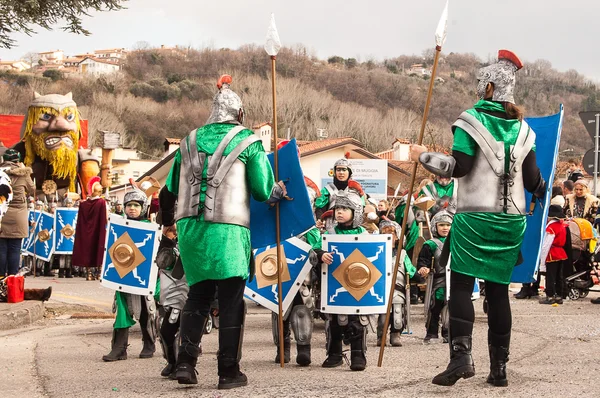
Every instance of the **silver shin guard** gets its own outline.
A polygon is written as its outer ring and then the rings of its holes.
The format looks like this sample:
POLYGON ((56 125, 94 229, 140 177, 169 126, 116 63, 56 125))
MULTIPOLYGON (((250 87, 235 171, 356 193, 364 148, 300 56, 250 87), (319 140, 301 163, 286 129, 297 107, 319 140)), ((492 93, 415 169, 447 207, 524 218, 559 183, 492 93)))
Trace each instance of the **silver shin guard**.
POLYGON ((313 319, 311 310, 306 305, 297 305, 291 310, 290 318, 291 328, 298 345, 310 345, 312 336, 313 326, 313 319))

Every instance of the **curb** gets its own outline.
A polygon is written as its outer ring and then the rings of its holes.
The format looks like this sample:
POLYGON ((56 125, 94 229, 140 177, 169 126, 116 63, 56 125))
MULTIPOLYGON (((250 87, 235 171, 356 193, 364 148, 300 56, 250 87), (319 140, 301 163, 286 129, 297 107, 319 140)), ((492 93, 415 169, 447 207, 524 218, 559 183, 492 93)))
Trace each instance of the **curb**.
POLYGON ((44 304, 40 301, 22 301, 24 302, 14 304, 2 303, 0 305, 0 331, 4 331, 18 328, 28 326, 37 321, 42 319, 44 314, 44 304))

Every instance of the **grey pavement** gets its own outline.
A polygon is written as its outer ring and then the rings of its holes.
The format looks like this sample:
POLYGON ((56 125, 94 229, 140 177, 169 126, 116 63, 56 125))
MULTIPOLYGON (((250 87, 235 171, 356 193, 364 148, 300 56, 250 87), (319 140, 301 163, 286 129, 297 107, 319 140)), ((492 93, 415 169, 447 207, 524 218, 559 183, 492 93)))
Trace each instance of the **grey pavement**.
POLYGON ((284 396, 325 397, 367 396, 424 397, 452 396, 465 397, 564 397, 599 396, 594 380, 600 369, 596 350, 600 339, 599 305, 592 305, 588 299, 598 297, 597 292, 580 301, 568 301, 557 307, 541 305, 535 300, 511 300, 513 311, 513 336, 508 365, 509 387, 496 389, 484 383, 489 365, 486 341, 487 331, 485 315, 481 312, 482 300, 475 301, 477 318, 475 326, 474 353, 477 375, 471 379, 459 381, 454 387, 439 387, 431 384, 431 378, 446 367, 448 359, 448 346, 440 343, 425 346, 421 343, 425 333, 422 305, 413 306, 413 333, 402 337, 403 347, 386 347, 383 367, 377 368, 378 348, 374 346, 375 333, 368 334, 368 366, 365 372, 351 372, 347 365, 333 369, 324 369, 319 366, 325 358, 324 324, 317 320, 313 340, 313 365, 304 369, 294 364, 295 346, 292 347, 292 362, 282 369, 274 363, 275 349, 272 342, 270 314, 262 308, 250 304, 245 335, 242 367, 249 378, 249 386, 229 391, 216 391, 217 376, 216 371, 217 331, 203 337, 203 355, 198 362, 199 384, 194 387, 186 387, 160 377, 159 373, 165 363, 159 353, 152 359, 137 359, 142 346, 140 329, 135 325, 130 337, 129 360, 112 363, 101 362, 101 356, 110 350, 112 320, 68 318, 69 313, 80 311, 76 297, 87 299, 79 305, 89 311, 108 311, 113 292, 99 286, 98 282, 44 278, 37 278, 34 282, 26 281, 44 287, 51 283, 58 294, 47 303, 52 315, 29 327, 0 332, 0 372, 3 380, 0 384, 0 397, 280 397, 284 396))

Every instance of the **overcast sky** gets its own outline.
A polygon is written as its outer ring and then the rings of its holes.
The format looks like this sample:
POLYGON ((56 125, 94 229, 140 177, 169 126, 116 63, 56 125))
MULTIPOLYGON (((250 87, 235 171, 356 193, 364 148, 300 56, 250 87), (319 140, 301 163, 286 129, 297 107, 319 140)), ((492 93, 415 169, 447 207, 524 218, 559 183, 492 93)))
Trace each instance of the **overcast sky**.
MULTIPOLYGON (((234 48, 247 43, 264 43, 271 11, 275 13, 278 30, 283 45, 303 44, 323 60, 333 55, 356 58, 362 61, 372 58, 378 60, 399 55, 419 54, 435 45, 434 34, 445 0, 304 0, 300 1, 272 0, 228 0, 224 1, 180 0, 131 0, 125 4, 129 9, 116 12, 94 14, 84 20, 84 26, 94 34, 88 37, 62 33, 60 29, 50 32, 41 29, 35 36, 14 35, 19 47, 11 50, 0 50, 0 57, 4 60, 20 58, 26 52, 62 49, 69 55, 98 49, 119 47, 132 48, 137 42, 144 41, 154 46, 190 45, 194 47, 234 48)), ((517 53, 524 61, 547 60, 559 71, 574 69, 588 77, 600 81, 598 45, 594 42, 600 39, 598 20, 600 13, 600 0, 450 0, 448 31, 444 52, 472 52, 484 59, 496 53, 499 48, 507 48, 517 53)))

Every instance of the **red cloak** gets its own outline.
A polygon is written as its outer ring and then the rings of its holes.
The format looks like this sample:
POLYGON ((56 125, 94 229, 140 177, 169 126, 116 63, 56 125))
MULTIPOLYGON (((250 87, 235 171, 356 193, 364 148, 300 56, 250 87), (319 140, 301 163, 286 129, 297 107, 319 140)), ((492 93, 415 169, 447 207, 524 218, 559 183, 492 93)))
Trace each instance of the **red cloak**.
POLYGON ((107 211, 105 199, 100 198, 98 199, 89 199, 80 203, 77 221, 75 238, 73 250, 72 263, 73 266, 87 267, 98 267, 102 266, 106 233, 107 219, 107 211))

